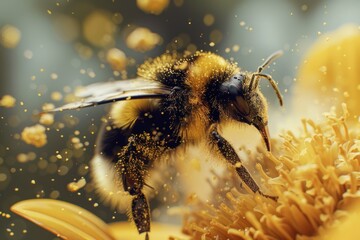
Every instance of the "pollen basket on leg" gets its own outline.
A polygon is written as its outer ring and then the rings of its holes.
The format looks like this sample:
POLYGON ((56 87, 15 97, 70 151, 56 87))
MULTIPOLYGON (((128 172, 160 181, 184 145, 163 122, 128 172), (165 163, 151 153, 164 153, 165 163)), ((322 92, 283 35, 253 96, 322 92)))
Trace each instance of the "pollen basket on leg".
POLYGON ((152 112, 155 108, 156 109, 159 101, 155 99, 143 99, 139 100, 131 100, 118 102, 114 103, 111 109, 110 113, 110 117, 113 123, 116 127, 124 129, 132 127, 136 121, 141 115, 141 114, 145 114, 145 116, 148 112, 152 112))

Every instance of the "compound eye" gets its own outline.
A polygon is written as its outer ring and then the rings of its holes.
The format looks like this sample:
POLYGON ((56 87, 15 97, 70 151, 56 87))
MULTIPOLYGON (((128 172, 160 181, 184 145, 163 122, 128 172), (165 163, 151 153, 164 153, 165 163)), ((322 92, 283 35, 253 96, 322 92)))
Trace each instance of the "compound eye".
POLYGON ((236 96, 240 94, 242 82, 245 80, 245 76, 243 74, 239 73, 234 75, 230 78, 229 85, 229 92, 232 96, 236 96))
POLYGON ((250 112, 250 109, 248 104, 246 100, 241 96, 236 96, 235 100, 235 104, 234 104, 239 113, 243 116, 248 116, 250 112))
POLYGON ((245 79, 245 75, 238 73, 236 74, 231 76, 230 79, 222 83, 220 87, 220 92, 222 92, 225 96, 233 98, 239 95, 240 95, 244 94, 242 92, 243 87, 242 86, 245 79))
POLYGON ((240 82, 244 81, 245 77, 243 74, 239 73, 236 74, 232 76, 230 81, 233 82, 240 82))

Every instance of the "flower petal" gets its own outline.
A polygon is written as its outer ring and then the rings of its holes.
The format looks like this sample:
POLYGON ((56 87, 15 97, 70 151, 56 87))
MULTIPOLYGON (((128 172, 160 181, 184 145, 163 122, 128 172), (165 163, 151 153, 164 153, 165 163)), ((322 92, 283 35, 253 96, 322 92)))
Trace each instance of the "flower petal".
MULTIPOLYGON (((334 31, 324 35, 315 42, 308 52, 299 68, 298 78, 297 83, 294 87, 294 109, 302 109, 298 112, 304 117, 310 116, 313 118, 313 114, 325 112, 331 107, 336 106, 341 111, 341 103, 346 102, 350 113, 356 115, 360 113, 358 105, 359 99, 359 87, 360 82, 359 78, 360 70, 359 66, 360 60, 360 29, 355 24, 347 24, 334 31)), ((349 121, 357 120, 357 118, 351 118, 349 121)))
POLYGON ((11 207, 12 211, 25 218, 46 229, 64 239, 70 239, 87 240, 91 239, 112 240, 114 239, 109 232, 106 223, 88 211, 80 207, 66 202, 50 199, 32 199, 23 201, 17 203, 11 207))

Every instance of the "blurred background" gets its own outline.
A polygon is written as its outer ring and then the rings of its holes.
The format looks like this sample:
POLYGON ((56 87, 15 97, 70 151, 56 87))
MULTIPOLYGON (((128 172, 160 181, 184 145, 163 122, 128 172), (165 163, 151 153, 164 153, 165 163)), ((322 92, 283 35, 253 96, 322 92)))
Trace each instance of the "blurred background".
MULTIPOLYGON (((30 0, 2 0, 0 4, 0 211, 0 239, 56 239, 55 236, 10 212, 10 206, 18 201, 34 198, 51 198, 71 202, 89 210, 108 223, 126 219, 125 214, 120 214, 103 204, 93 190, 88 164, 93 152, 93 147, 102 116, 106 114, 107 106, 60 114, 42 120, 36 115, 48 102, 58 106, 72 99, 71 93, 79 86, 101 81, 130 78, 135 77, 137 66, 150 57, 155 57, 167 50, 175 50, 180 52, 202 50, 215 52, 223 57, 237 62, 242 69, 253 71, 274 51, 281 49, 286 54, 267 70, 279 84, 280 89, 285 98, 285 108, 279 107, 273 90, 264 82, 261 88, 269 101, 271 129, 275 134, 282 124, 279 120, 291 112, 292 85, 296 82, 297 70, 307 50, 318 37, 347 23, 360 24, 360 2, 355 0, 340 1, 282 0, 269 1, 215 0, 200 0, 196 1, 182 0, 158 0, 159 6, 153 8, 142 1, 108 0, 66 0, 52 1, 30 0), (30 137, 32 131, 48 138, 38 140, 38 145, 28 144, 22 140, 30 137), (31 128, 24 132, 24 128, 36 125, 40 122, 43 127, 31 128)), ((180 220, 163 217, 160 210, 153 213, 155 219, 164 219, 175 222, 180 220)), ((164 204, 170 207, 178 204, 179 199, 171 199, 164 204)))

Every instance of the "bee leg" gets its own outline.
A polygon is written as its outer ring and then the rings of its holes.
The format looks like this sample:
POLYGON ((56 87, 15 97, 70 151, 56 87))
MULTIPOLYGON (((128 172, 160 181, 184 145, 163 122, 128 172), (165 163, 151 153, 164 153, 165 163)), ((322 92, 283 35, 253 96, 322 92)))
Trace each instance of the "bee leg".
POLYGON ((131 207, 132 217, 135 224, 138 230, 139 234, 146 233, 145 240, 149 240, 148 232, 150 232, 150 211, 148 203, 146 198, 142 191, 144 184, 144 177, 146 173, 144 162, 138 157, 134 153, 133 142, 130 142, 123 153, 120 156, 119 160, 116 165, 118 170, 121 174, 124 190, 128 192, 133 196, 131 207))
POLYGON ((135 224, 139 233, 140 234, 146 232, 146 239, 148 239, 148 232, 150 232, 150 211, 148 203, 146 197, 141 190, 144 184, 142 175, 136 172, 136 170, 132 170, 123 173, 122 178, 125 191, 127 191, 133 196, 131 207, 132 217, 135 224))
POLYGON ((140 193, 133 198, 131 207, 133 219, 140 234, 146 232, 146 239, 148 239, 148 233, 150 230, 150 215, 148 203, 144 194, 140 193))
POLYGON ((275 201, 277 201, 278 197, 265 194, 261 191, 258 185, 254 180, 249 172, 241 163, 241 161, 233 147, 230 144, 227 140, 220 135, 216 129, 211 132, 211 139, 215 144, 218 148, 221 153, 229 163, 236 167, 236 171, 237 173, 242 180, 254 193, 258 192, 259 194, 263 196, 271 199, 275 201))

